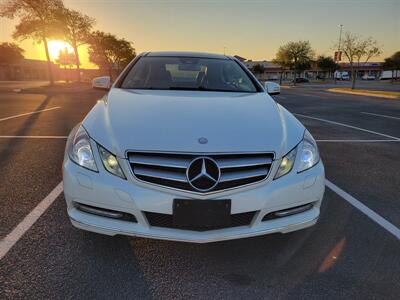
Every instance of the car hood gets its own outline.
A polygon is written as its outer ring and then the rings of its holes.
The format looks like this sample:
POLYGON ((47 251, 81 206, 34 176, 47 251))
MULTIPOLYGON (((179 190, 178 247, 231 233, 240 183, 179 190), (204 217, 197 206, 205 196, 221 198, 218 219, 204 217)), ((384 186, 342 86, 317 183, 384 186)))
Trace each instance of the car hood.
POLYGON ((118 156, 125 157, 127 150, 150 151, 212 153, 221 152, 274 152, 277 159, 285 154, 301 140, 304 133, 304 128, 298 120, 265 93, 236 93, 192 91, 126 90, 113 88, 103 100, 99 101, 83 121, 83 125, 94 140, 118 156), (207 139, 208 143, 200 143, 199 138, 207 139))

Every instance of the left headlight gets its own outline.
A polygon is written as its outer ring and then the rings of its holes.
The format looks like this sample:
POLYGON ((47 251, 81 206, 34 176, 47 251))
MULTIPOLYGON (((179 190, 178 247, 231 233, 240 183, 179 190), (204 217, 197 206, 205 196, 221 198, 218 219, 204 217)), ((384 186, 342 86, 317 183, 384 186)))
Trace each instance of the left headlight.
POLYGON ((282 158, 280 165, 274 178, 275 179, 279 178, 289 173, 293 168, 297 154, 297 152, 300 152, 299 157, 300 160, 297 172, 299 173, 311 168, 319 162, 320 158, 316 142, 310 133, 306 130, 304 134, 303 140, 293 149, 282 158))
POLYGON ((318 148, 316 142, 308 130, 306 130, 304 136, 302 144, 302 147, 300 155, 300 161, 298 169, 298 172, 301 172, 311 168, 319 162, 320 158, 318 148))
POLYGON ((77 164, 83 167, 93 171, 98 172, 90 142, 90 138, 83 126, 81 125, 76 132, 72 142, 69 148, 68 153, 71 160, 77 164))
POLYGON ((121 178, 126 179, 126 178, 118 162, 117 157, 102 147, 103 146, 98 145, 99 152, 103 165, 106 170, 112 174, 121 178))

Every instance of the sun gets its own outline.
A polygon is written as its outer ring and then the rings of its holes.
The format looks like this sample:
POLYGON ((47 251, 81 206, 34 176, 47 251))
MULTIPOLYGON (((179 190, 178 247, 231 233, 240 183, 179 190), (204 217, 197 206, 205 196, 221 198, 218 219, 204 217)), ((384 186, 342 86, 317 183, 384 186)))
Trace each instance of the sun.
POLYGON ((73 52, 73 47, 72 49, 71 45, 64 41, 58 40, 51 40, 48 42, 49 54, 51 59, 57 59, 59 56, 60 51, 64 52, 66 47, 68 52, 73 52))

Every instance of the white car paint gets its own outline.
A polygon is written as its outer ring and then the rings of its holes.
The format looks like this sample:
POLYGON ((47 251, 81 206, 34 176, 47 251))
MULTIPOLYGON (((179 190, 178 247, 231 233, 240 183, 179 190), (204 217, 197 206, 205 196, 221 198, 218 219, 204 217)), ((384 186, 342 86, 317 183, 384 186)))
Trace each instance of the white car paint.
MULTIPOLYGON (((311 168, 298 172, 302 153, 305 128, 292 114, 273 100, 267 93, 262 91, 255 93, 155 90, 130 90, 118 88, 115 82, 107 96, 97 103, 81 123, 89 136, 97 171, 89 170, 72 161, 68 151, 73 143, 78 126, 72 132, 68 138, 63 167, 63 182, 68 214, 73 225, 81 229, 109 235, 119 234, 160 239, 202 243, 254 236, 277 232, 285 233, 314 225, 318 219, 325 186, 324 167, 320 160, 311 168), (263 180, 237 187, 201 193, 149 183, 138 179, 133 173, 127 154, 128 150, 184 154, 189 153, 204 157, 215 154, 273 153, 274 157, 267 177, 263 180), (250 223, 242 226, 223 228, 202 231, 152 226, 145 212, 150 212, 172 216, 174 199, 201 200, 231 200, 230 214, 255 212, 250 223), (126 178, 117 177, 105 169, 98 150, 100 146, 114 154, 126 178), (135 216, 137 222, 115 219, 90 213, 79 208, 79 204, 88 205, 95 208, 127 213, 135 216), (284 156, 296 148, 293 169, 282 177, 274 179, 284 156), (308 204, 307 209, 294 214, 262 221, 267 214, 282 211, 287 212, 291 209, 308 204), (207 143, 200 143, 201 138, 206 138, 207 143)), ((179 55, 168 52, 153 55, 179 55)), ((224 59, 234 59, 220 56, 224 59)))
POLYGON ((101 77, 97 77, 92 80, 92 86, 93 88, 104 89, 109 89, 111 85, 111 80, 109 76, 103 76, 101 77))
POLYGON ((269 95, 275 95, 280 94, 280 89, 281 91, 280 85, 274 82, 270 81, 266 81, 265 84, 265 89, 269 95))

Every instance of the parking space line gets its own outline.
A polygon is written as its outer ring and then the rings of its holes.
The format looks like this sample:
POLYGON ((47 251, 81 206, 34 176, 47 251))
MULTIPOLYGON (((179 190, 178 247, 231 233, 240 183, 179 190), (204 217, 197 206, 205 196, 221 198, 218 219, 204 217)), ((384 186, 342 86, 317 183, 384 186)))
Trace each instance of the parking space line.
POLYGON ((320 142, 343 143, 378 143, 395 142, 400 142, 400 140, 364 140, 339 140, 335 139, 337 140, 317 140, 315 141, 320 142))
POLYGON ((0 122, 8 120, 15 118, 21 117, 23 116, 35 114, 47 111, 56 110, 54 109, 59 109, 62 107, 53 107, 51 108, 40 110, 35 111, 21 114, 16 115, 3 118, 0 119, 0 122))
POLYGON ((365 132, 370 133, 384 137, 391 139, 398 140, 400 140, 400 138, 392 136, 374 131, 358 127, 342 123, 334 121, 324 119, 310 116, 305 115, 296 113, 293 113, 294 115, 306 118, 328 123, 332 124, 349 128, 354 129, 365 132))
POLYGON ((376 213, 361 202, 340 188, 328 180, 325 180, 326 186, 345 200, 356 208, 367 216, 376 223, 378 224, 392 234, 398 239, 400 240, 400 229, 376 213))
POLYGON ((366 112, 360 112, 363 114, 376 116, 381 117, 393 119, 398 120, 400 120, 400 118, 398 117, 391 116, 379 114, 372 113, 366 112))
POLYGON ((0 136, 0 139, 64 139, 68 138, 68 136, 0 136))
POLYGON ((63 185, 61 181, 32 211, 4 238, 0 242, 0 261, 8 252, 18 241, 32 226, 41 216, 47 209, 57 198, 63 190, 63 185))

